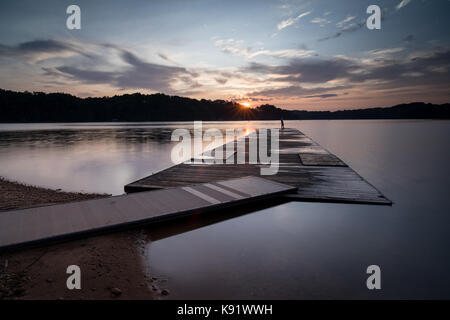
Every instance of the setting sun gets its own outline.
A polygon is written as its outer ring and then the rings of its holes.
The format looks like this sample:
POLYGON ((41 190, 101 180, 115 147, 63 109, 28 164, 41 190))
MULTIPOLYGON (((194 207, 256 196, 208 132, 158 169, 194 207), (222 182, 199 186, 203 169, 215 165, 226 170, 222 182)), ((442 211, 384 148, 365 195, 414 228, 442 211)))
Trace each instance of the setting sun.
POLYGON ((251 104, 247 102, 242 102, 244 103, 239 103, 245 107, 249 108, 251 105, 251 104))

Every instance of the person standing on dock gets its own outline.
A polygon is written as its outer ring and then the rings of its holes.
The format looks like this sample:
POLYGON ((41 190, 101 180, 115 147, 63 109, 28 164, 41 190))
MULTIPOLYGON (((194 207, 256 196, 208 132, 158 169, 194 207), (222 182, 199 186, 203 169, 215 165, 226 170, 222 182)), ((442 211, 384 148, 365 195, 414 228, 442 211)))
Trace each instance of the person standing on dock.
POLYGON ((283 118, 279 119, 281 120, 281 129, 282 129, 286 128, 284 126, 284 122, 283 118))

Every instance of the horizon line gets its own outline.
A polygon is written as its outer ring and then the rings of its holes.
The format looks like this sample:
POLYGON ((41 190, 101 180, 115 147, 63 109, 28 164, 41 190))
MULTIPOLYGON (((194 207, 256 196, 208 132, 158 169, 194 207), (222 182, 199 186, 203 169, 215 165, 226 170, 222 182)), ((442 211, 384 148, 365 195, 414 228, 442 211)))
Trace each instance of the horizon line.
POLYGON ((48 95, 53 94, 59 94, 68 95, 82 100, 89 99, 100 99, 107 98, 120 97, 128 95, 135 95, 137 94, 146 96, 159 95, 164 95, 170 97, 176 97, 199 101, 199 102, 203 100, 214 102, 219 101, 223 101, 239 105, 244 108, 249 109, 255 109, 264 106, 272 106, 283 111, 320 112, 328 112, 333 113, 345 111, 353 111, 375 109, 381 109, 390 108, 402 105, 421 104, 428 104, 436 106, 442 106, 450 104, 450 102, 440 104, 430 103, 432 102, 417 101, 405 102, 398 104, 388 106, 366 107, 360 107, 353 109, 324 110, 284 109, 273 104, 267 103, 262 104, 252 107, 248 107, 242 104, 232 100, 218 99, 208 99, 202 98, 200 99, 177 95, 172 95, 161 92, 151 93, 142 93, 137 91, 133 93, 116 94, 112 96, 90 96, 84 97, 69 93, 65 92, 59 92, 31 91, 26 90, 24 91, 17 91, 8 89, 0 88, 0 91, 8 91, 16 93, 44 94, 48 95))

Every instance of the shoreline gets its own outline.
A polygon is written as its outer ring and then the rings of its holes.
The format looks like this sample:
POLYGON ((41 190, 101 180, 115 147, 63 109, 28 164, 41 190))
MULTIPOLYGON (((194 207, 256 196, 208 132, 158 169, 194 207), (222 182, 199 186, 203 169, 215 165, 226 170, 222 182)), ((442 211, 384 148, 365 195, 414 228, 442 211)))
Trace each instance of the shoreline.
POLYGON ((55 190, 21 183, 22 182, 12 181, 0 176, 0 210, 21 209, 35 206, 50 205, 60 203, 92 199, 110 196, 109 194, 82 193, 80 192, 67 192, 59 189, 55 190))
MULTIPOLYGON (((147 242, 145 234, 139 230, 129 230, 119 232, 94 236, 34 247, 28 247, 0 252, 0 299, 50 299, 157 299, 161 294, 161 290, 152 284, 153 280, 148 273, 148 269, 143 262, 145 258, 144 249, 147 242), (65 271, 69 265, 79 265, 81 272, 81 290, 67 290, 66 282, 69 275, 65 271)), ((91 194, 67 192, 37 187, 10 181, 0 177, 0 211, 21 208, 97 198, 109 196, 105 194, 91 194)))

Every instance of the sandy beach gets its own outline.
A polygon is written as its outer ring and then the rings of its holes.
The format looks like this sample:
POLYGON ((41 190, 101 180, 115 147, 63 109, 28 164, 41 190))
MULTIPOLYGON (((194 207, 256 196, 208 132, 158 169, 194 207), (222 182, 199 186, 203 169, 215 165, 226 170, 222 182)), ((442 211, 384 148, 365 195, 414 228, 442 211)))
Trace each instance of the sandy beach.
MULTIPOLYGON (((157 287, 158 279, 152 279, 141 261, 144 257, 145 234, 137 229, 64 242, 43 246, 0 252, 0 299, 154 299, 168 292, 157 287), (66 270, 69 265, 78 265, 81 270, 81 290, 68 290, 66 284, 67 277, 66 270)), ((30 186, 0 178, 0 210, 19 208, 89 199, 108 196, 109 195, 75 193, 65 192, 30 186)))

